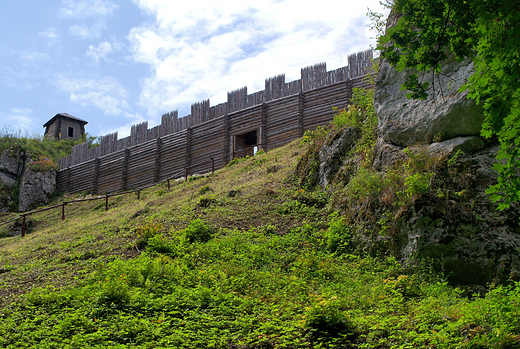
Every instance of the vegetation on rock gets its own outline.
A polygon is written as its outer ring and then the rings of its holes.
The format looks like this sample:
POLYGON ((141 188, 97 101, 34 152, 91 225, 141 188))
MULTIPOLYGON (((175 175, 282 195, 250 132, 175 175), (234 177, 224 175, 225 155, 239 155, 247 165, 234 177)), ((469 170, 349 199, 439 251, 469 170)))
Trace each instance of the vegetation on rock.
POLYGON ((93 147, 97 145, 95 142, 96 138, 86 134, 81 139, 76 141, 70 140, 57 140, 39 135, 32 135, 24 134, 20 131, 14 131, 5 126, 0 132, 0 152, 2 152, 6 149, 12 149, 12 151, 17 151, 25 153, 28 160, 41 160, 42 157, 49 159, 56 163, 58 159, 68 156, 71 152, 73 146, 88 141, 89 145, 93 147))
POLYGON ((408 68, 411 72, 403 87, 411 92, 410 97, 423 99, 427 97, 428 82, 423 81, 425 74, 442 74, 442 64, 452 54, 459 62, 468 57, 473 60, 475 71, 464 88, 469 90, 469 96, 484 107, 485 118, 482 128, 482 135, 488 138, 497 137, 501 148, 497 158, 502 161, 496 163, 495 168, 499 174, 498 183, 490 187, 488 191, 494 201, 499 201, 501 210, 507 207, 512 203, 520 201, 520 177, 517 172, 520 167, 520 83, 518 78, 520 71, 520 7, 517 1, 501 0, 482 1, 478 0, 396 0, 394 10, 400 17, 396 25, 389 28, 386 34, 381 37, 379 48, 383 57, 400 70, 408 68))

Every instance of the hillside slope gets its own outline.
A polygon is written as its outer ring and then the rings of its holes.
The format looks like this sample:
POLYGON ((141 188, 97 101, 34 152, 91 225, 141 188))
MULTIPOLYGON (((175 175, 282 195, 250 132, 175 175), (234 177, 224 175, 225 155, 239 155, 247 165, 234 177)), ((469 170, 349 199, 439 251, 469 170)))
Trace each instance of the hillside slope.
POLYGON ((112 198, 107 212, 102 201, 68 205, 66 221, 61 221, 60 209, 33 216, 31 229, 26 238, 15 237, 0 239, 0 292, 2 303, 0 314, 0 346, 8 348, 38 347, 43 348, 114 348, 396 348, 400 347, 431 348, 479 347, 514 348, 520 341, 520 285, 493 286, 481 297, 469 294, 447 284, 444 275, 435 272, 427 265, 405 270, 391 255, 368 255, 358 252, 352 242, 347 221, 336 208, 330 191, 303 189, 293 175, 298 161, 310 146, 297 141, 285 147, 232 163, 215 174, 178 183, 169 190, 164 184, 142 191, 140 201, 133 194, 112 198))

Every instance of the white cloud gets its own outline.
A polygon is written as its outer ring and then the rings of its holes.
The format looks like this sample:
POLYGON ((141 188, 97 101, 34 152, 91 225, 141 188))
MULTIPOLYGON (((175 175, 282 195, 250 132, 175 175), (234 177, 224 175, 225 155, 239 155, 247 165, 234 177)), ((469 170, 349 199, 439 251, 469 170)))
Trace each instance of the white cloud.
POLYGON ((92 45, 91 44, 86 52, 86 56, 91 58, 95 63, 99 63, 101 59, 106 60, 108 56, 112 53, 117 52, 122 50, 124 46, 121 42, 115 41, 111 43, 107 41, 103 41, 96 46, 92 45))
POLYGON ((105 0, 62 0, 64 7, 60 8, 59 15, 66 18, 83 19, 87 18, 92 17, 98 18, 107 16, 113 13, 120 6, 111 1, 105 0))
POLYGON ((100 79, 82 78, 71 78, 60 75, 56 80, 55 84, 63 91, 70 94, 69 98, 72 102, 76 102, 82 105, 93 105, 103 110, 105 114, 116 115, 120 115, 129 107, 127 100, 129 94, 114 77, 105 77, 100 79))
POLYGON ((56 28, 51 27, 49 28, 48 28, 44 31, 40 32, 39 34, 42 38, 52 40, 57 38, 58 36, 56 28))
POLYGON ((59 13, 60 17, 75 19, 83 21, 91 19, 90 25, 83 23, 77 23, 69 27, 69 31, 72 35, 77 36, 83 39, 92 39, 100 37, 103 31, 107 26, 107 19, 113 12, 119 8, 119 5, 107 0, 62 0, 64 7, 60 8, 59 13))
POLYGON ((102 20, 99 20, 94 22, 90 27, 84 24, 76 24, 69 27, 69 31, 71 35, 77 36, 83 39, 94 39, 99 38, 102 34, 103 30, 106 29, 106 21, 102 20))
POLYGON ((369 35, 365 29, 367 6, 378 10, 378 0, 371 0, 363 2, 327 0, 318 2, 305 0, 267 1, 220 1, 174 2, 167 0, 134 0, 140 8, 156 17, 155 23, 142 25, 131 30, 129 38, 135 60, 150 65, 153 73, 144 81, 139 103, 148 109, 148 115, 153 116, 168 110, 180 108, 181 104, 190 104, 209 97, 213 105, 225 101, 227 91, 247 85, 250 93, 264 88, 264 79, 285 72, 287 81, 298 79, 302 67, 325 61, 329 70, 346 65, 346 55, 369 48, 369 35))
POLYGON ((88 50, 85 54, 90 57, 97 63, 99 63, 100 58, 104 59, 113 51, 113 47, 112 46, 109 42, 105 41, 100 43, 97 47, 94 47, 94 45, 90 45, 88 50))
POLYGON ((20 54, 20 58, 23 63, 28 66, 37 66, 41 64, 43 62, 47 62, 51 59, 50 58, 49 54, 42 52, 31 50, 25 50, 27 51, 22 51, 20 54))
POLYGON ((50 27, 45 30, 37 34, 44 40, 48 47, 52 47, 56 42, 58 42, 59 35, 57 29, 53 27, 50 27))

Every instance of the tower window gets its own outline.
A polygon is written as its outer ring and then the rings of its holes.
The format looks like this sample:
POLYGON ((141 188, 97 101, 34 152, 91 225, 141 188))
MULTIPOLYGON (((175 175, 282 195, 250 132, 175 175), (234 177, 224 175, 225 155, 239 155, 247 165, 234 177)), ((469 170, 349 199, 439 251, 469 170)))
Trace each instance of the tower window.
POLYGON ((68 129, 68 137, 73 138, 74 136, 74 128, 69 126, 68 129))

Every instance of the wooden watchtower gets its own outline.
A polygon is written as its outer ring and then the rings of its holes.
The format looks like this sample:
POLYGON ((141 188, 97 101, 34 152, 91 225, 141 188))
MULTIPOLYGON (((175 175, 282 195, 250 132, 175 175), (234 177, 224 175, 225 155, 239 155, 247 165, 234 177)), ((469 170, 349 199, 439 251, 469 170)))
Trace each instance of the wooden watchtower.
POLYGON ((71 139, 76 140, 80 139, 83 134, 85 134, 85 130, 84 127, 88 122, 76 117, 66 113, 58 113, 52 118, 42 126, 46 128, 45 132, 45 136, 50 137, 61 140, 71 139))

